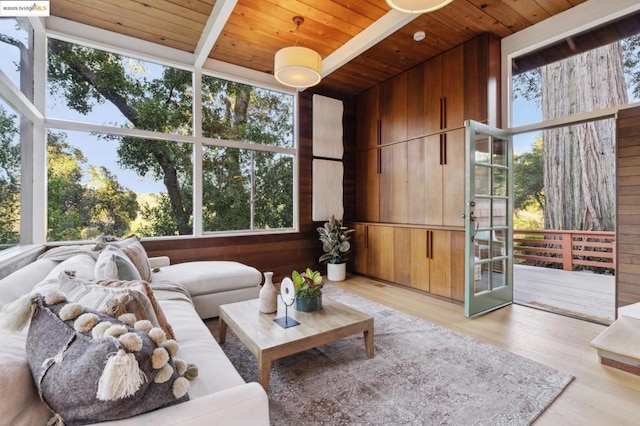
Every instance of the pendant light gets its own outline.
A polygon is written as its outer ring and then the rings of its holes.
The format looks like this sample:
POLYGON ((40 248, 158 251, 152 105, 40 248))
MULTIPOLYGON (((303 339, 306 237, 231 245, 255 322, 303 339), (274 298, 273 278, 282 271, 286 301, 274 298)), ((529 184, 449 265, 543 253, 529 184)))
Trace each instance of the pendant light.
POLYGON ((401 12, 411 14, 418 14, 431 12, 441 8, 452 2, 454 0, 386 0, 387 4, 394 9, 401 12))
MULTIPOLYGON (((321 79, 321 74, 322 58, 318 53, 311 49, 300 46, 297 46, 298 41, 296 38, 296 45, 290 47, 286 47, 276 52, 274 62, 274 77, 281 83, 288 86, 298 88, 307 88, 318 84, 321 79)), ((304 18, 300 16, 294 16, 293 21, 296 26, 296 33, 298 37, 300 25, 304 22, 304 18)))

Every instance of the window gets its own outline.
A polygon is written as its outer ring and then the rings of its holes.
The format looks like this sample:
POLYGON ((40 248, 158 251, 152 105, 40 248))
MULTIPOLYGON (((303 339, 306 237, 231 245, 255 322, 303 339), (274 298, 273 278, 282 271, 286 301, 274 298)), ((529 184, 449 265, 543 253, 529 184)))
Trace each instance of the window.
POLYGON ((293 229, 293 165, 294 161, 293 112, 294 96, 208 76, 203 76, 203 134, 207 137, 222 141, 207 141, 203 153, 203 231, 208 232, 250 230, 293 229), (225 141, 233 141, 244 147, 219 146, 225 141))
POLYGON ((48 42, 49 55, 48 60, 48 82, 47 117, 114 126, 156 131, 171 134, 192 135, 192 111, 193 105, 192 72, 156 64, 50 38, 48 42))
POLYGON ((572 37, 532 53, 513 59, 512 63, 513 73, 513 126, 520 126, 574 115, 587 112, 593 112, 636 102, 640 102, 640 27, 636 24, 640 13, 606 25, 572 37))
POLYGON ((133 233, 143 236, 199 235, 211 232, 238 232, 293 229, 294 225, 294 95, 288 94, 207 76, 202 78, 202 137, 193 136, 193 73, 54 39, 49 39, 48 95, 48 241, 87 240, 103 233, 118 235, 133 233), (202 176, 202 193, 194 194, 194 172, 202 176), (202 149, 202 168, 195 162, 194 149, 202 149), (194 212, 194 197, 201 197, 202 211, 194 212), (194 229, 194 216, 202 216, 202 229, 194 229))
POLYGON ((48 241, 64 241, 93 239, 102 233, 121 236, 135 233, 141 236, 166 236, 192 233, 192 144, 186 143, 92 134, 84 132, 49 129, 47 137, 48 171, 48 241), (161 165, 153 159, 157 156, 165 156, 161 165), (166 174, 176 179, 163 179, 166 174))
POLYGON ((10 107, 0 100, 0 251, 12 247, 19 243, 20 231, 20 182, 21 178, 20 163, 20 120, 18 116, 10 107))
POLYGON ((5 17, 0 19, 0 56, 2 59, 0 62, 0 69, 9 79, 28 99, 33 100, 32 67, 33 61, 32 30, 26 18, 13 18, 5 17))

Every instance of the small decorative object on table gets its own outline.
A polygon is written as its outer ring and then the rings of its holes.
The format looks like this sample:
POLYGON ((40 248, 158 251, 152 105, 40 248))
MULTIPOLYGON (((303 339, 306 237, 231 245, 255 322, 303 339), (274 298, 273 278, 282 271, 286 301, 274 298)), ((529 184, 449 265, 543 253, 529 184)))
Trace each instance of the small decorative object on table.
POLYGON ((355 230, 344 226, 342 220, 336 220, 333 215, 331 220, 325 223, 323 227, 318 227, 319 239, 322 242, 324 254, 319 258, 319 262, 327 262, 327 278, 331 281, 343 281, 346 277, 346 267, 347 255, 351 247, 349 242, 351 235, 355 230))
POLYGON ((281 284, 281 289, 280 294, 284 304, 285 304, 285 316, 274 319, 274 321, 283 328, 287 328, 295 326, 301 324, 294 319, 288 317, 288 310, 289 306, 293 305, 296 299, 295 292, 295 287, 291 279, 285 276, 281 284))
POLYGON ((322 288, 324 284, 321 275, 318 271, 313 271, 308 267, 305 272, 301 273, 294 270, 292 273, 292 278, 295 289, 296 296, 295 305, 296 310, 304 312, 309 312, 322 309, 322 288))
POLYGON ((265 281, 259 293, 259 311, 262 313, 273 313, 277 311, 277 301, 278 291, 275 286, 272 280, 273 272, 264 272, 265 281))

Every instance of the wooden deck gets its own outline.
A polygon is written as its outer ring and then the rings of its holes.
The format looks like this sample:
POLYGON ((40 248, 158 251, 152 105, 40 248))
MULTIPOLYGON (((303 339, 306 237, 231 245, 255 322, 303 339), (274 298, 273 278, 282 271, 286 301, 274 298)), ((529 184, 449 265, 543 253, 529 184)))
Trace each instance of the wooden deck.
POLYGON ((589 319, 609 324, 615 320, 615 277, 610 275, 601 275, 588 272, 576 272, 540 267, 520 265, 514 265, 514 302, 589 319))

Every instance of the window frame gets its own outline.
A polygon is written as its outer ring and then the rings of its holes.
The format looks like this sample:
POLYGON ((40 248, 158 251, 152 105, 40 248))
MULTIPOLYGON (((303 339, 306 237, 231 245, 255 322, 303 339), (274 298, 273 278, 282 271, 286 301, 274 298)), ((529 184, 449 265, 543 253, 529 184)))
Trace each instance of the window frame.
POLYGON ((586 2, 534 25, 502 39, 501 43, 502 99, 502 125, 514 135, 557 127, 562 127, 578 123, 614 117, 620 109, 636 106, 640 105, 640 102, 583 113, 515 127, 513 125, 513 84, 512 64, 513 59, 535 51, 575 35, 589 30, 640 10, 640 5, 634 0, 610 0, 606 2, 586 2))
POLYGON ((211 64, 206 61, 202 69, 185 64, 180 64, 157 57, 146 55, 104 44, 97 45, 89 41, 54 33, 47 36, 68 42, 132 58, 155 63, 159 65, 182 69, 192 73, 193 103, 193 135, 183 135, 123 127, 115 127, 99 124, 44 117, 44 125, 46 129, 51 128, 58 130, 92 132, 112 135, 138 137, 149 139, 190 143, 194 151, 193 196, 193 227, 191 235, 145 237, 145 239, 160 240, 164 239, 255 235, 292 233, 299 232, 298 203, 298 169, 299 157, 298 128, 299 124, 298 109, 298 91, 262 84, 244 79, 230 76, 205 67, 211 64), (293 184, 293 226, 288 228, 261 230, 203 231, 202 210, 202 151, 204 146, 215 146, 281 153, 292 155, 294 159, 293 184), (202 77, 205 75, 240 83, 267 90, 276 91, 293 96, 293 147, 277 147, 248 142, 202 137, 202 77))

